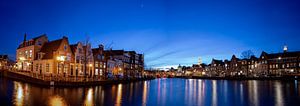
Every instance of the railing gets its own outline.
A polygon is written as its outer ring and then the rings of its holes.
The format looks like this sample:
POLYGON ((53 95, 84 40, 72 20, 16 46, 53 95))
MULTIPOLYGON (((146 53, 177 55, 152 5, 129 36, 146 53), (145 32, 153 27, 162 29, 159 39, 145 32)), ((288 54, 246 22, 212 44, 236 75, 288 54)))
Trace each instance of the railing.
MULTIPOLYGON (((129 78, 117 78, 118 77, 111 78, 107 78, 96 76, 88 77, 90 76, 77 76, 61 75, 46 75, 42 74, 34 73, 27 71, 13 70, 8 71, 11 72, 22 75, 37 79, 45 81, 52 81, 69 82, 91 82, 102 81, 119 80, 128 80, 129 78)), ((134 79, 136 78, 131 78, 129 79, 134 79)))

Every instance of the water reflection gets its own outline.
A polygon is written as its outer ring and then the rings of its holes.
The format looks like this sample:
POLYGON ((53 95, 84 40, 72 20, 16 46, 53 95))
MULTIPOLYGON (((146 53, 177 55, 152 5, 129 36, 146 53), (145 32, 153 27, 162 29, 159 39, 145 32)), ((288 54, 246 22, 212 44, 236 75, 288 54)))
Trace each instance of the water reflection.
POLYGON ((278 106, 284 106, 284 100, 282 92, 282 84, 281 86, 280 82, 276 81, 275 84, 275 98, 276 96, 275 101, 275 105, 278 106))
POLYGON ((217 92, 217 84, 216 80, 213 80, 212 83, 212 90, 213 88, 212 97, 213 97, 212 100, 212 104, 213 106, 217 106, 217 95, 218 97, 217 92))
POLYGON ((15 86, 14 91, 14 105, 19 106, 23 106, 24 102, 23 104, 24 100, 24 89, 21 84, 22 83, 17 82, 14 82, 14 88, 15 86))
POLYGON ((121 106, 122 98, 122 84, 119 84, 117 90, 118 88, 117 93, 116 102, 115 106, 121 106))
POLYGON ((94 99, 94 93, 92 88, 89 88, 87 92, 85 102, 84 101, 85 105, 86 106, 93 106, 94 104, 93 97, 94 99))
POLYGON ((50 97, 49 101, 49 105, 52 106, 67 106, 67 104, 65 100, 60 96, 56 95, 57 96, 50 97))
POLYGON ((274 105, 278 106, 300 104, 299 82, 295 81, 286 82, 278 81, 234 81, 212 80, 205 80, 195 79, 191 80, 181 79, 161 79, 125 84, 112 85, 91 87, 92 88, 55 88, 39 87, 14 81, 3 83, 0 78, 0 102, 2 106, 11 105, 19 106, 28 105, 38 106, 42 105, 57 106, 75 106, 79 105, 91 106, 95 105, 106 106, 119 106, 123 105, 128 106, 144 106, 148 105, 153 106, 159 105, 166 106, 186 106, 184 105, 193 106, 213 106, 220 105, 224 106, 243 105, 255 106, 270 105, 274 105))
POLYGON ((260 105, 259 104, 258 89, 257 87, 258 87, 257 81, 255 80, 251 81, 250 82, 249 80, 248 85, 249 83, 248 90, 250 101, 253 103, 250 105, 256 106, 260 105))
POLYGON ((147 81, 144 81, 143 94, 143 101, 142 99, 143 106, 146 106, 148 94, 148 85, 147 81))

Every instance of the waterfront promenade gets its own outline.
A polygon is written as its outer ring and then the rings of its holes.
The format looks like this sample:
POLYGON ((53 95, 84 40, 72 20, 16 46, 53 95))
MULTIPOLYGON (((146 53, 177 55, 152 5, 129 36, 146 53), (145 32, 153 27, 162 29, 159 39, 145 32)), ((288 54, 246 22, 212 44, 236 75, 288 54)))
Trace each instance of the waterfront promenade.
POLYGON ((74 87, 93 86, 109 84, 113 84, 126 83, 140 81, 146 80, 150 80, 154 79, 154 77, 146 76, 139 78, 110 78, 90 77, 82 77, 84 76, 78 77, 74 77, 54 76, 40 76, 40 75, 27 72, 13 71, 1 70, 0 72, 2 77, 5 77, 20 81, 34 84, 42 86, 46 86, 65 87, 74 87))

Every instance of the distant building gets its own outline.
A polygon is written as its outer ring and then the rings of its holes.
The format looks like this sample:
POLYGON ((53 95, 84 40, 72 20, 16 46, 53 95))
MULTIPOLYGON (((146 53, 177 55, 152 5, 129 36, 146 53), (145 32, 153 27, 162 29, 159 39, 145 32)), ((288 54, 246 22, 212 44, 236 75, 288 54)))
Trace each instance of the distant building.
POLYGON ((8 69, 12 66, 8 57, 8 55, 0 55, 0 70, 3 70, 8 69))
POLYGON ((210 68, 210 75, 213 76, 224 76, 225 75, 225 71, 224 62, 221 60, 212 59, 211 65, 210 68))
POLYGON ((260 69, 263 74, 272 75, 276 76, 284 74, 299 74, 300 66, 300 51, 296 51, 290 52, 287 51, 287 46, 285 46, 284 49, 285 50, 281 53, 273 53, 269 54, 265 52, 262 52, 261 57, 260 55, 259 61, 260 69), (264 70, 266 71, 263 71, 264 70))
MULTIPOLYGON (((104 47, 103 45, 99 45, 99 47, 97 48, 93 48, 92 51, 93 51, 94 63, 95 74, 96 76, 105 77, 105 75, 107 74, 106 72, 107 68, 106 64, 107 66, 107 58, 109 58, 105 55, 104 51, 104 47)), ((112 64, 111 62, 110 64, 112 64)))

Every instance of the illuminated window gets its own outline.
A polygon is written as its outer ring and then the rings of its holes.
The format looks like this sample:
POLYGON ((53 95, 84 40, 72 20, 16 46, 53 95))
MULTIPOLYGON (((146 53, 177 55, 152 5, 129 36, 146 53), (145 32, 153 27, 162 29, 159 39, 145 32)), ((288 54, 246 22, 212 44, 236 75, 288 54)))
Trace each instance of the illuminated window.
POLYGON ((30 50, 29 57, 32 57, 32 50, 30 50))
POLYGON ((283 63, 282 68, 286 68, 285 67, 283 63))
POLYGON ((103 70, 101 68, 100 70, 100 74, 102 77, 103 73, 103 70))
POLYGON ((25 54, 25 58, 29 57, 28 56, 28 51, 26 49, 25 54))
POLYGON ((50 65, 48 64, 46 64, 46 72, 50 72, 50 71, 49 68, 50 70, 50 65))

